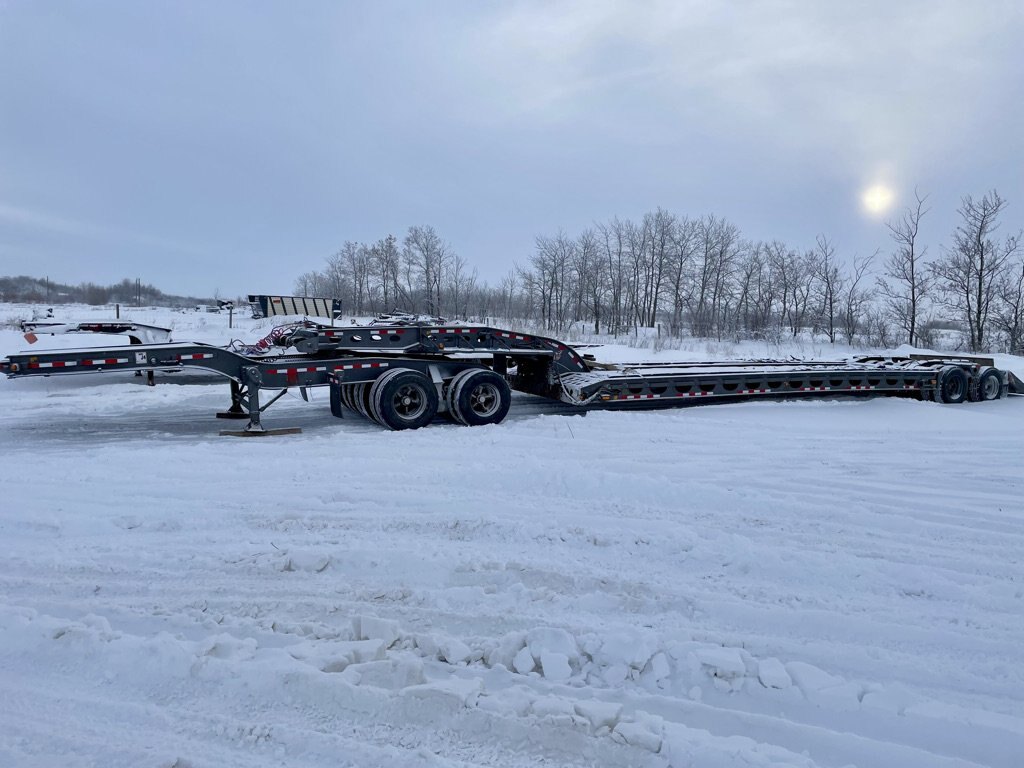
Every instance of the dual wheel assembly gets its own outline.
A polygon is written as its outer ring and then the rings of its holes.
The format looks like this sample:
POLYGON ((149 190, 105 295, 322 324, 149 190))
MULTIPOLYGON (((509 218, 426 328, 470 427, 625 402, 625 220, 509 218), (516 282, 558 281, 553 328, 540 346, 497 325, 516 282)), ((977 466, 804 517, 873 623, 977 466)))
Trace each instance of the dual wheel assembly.
POLYGON ((441 409, 456 422, 468 426, 500 423, 507 415, 511 402, 511 390, 502 376, 488 369, 477 368, 464 370, 445 382, 442 390, 444 409, 434 382, 425 374, 409 368, 397 368, 384 373, 372 383, 341 384, 338 389, 340 405, 393 430, 417 429, 430 423, 441 409))
POLYGON ((933 391, 933 398, 937 403, 956 404, 966 401, 976 402, 1000 399, 1006 394, 1002 375, 996 368, 984 367, 977 371, 976 375, 970 375, 965 369, 955 366, 946 366, 938 372, 935 387, 933 391))

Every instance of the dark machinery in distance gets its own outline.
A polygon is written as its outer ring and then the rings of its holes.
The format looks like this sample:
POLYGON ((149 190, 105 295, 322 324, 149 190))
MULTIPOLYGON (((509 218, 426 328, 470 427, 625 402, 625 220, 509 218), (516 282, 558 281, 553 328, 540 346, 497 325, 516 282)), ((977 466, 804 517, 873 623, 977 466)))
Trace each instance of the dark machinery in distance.
POLYGON ((982 358, 943 356, 885 357, 861 356, 842 361, 766 360, 620 364, 601 363, 555 339, 482 326, 406 324, 333 327, 307 321, 276 329, 272 341, 262 347, 227 349, 199 343, 171 343, 17 353, 0 361, 0 372, 12 377, 120 371, 206 369, 230 379, 231 407, 218 417, 249 419, 242 434, 266 434, 260 415, 290 388, 329 386, 332 414, 356 413, 395 430, 419 428, 431 422, 439 412, 466 426, 500 423, 511 407, 511 389, 587 408, 626 409, 657 408, 769 398, 798 398, 858 395, 902 396, 951 404, 999 399, 1009 394, 1024 394, 1024 383, 982 358), (278 392, 261 404, 262 390, 278 392))

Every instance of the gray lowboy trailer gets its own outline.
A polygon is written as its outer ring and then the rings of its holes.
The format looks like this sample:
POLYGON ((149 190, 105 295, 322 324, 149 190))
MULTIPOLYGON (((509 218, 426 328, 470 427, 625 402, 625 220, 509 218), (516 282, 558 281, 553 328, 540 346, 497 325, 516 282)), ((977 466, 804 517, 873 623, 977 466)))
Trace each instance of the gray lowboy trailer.
POLYGON ((1009 372, 997 370, 986 359, 955 357, 857 357, 842 361, 761 360, 697 363, 602 364, 555 339, 481 326, 425 325, 330 327, 307 321, 279 330, 273 342, 282 354, 260 356, 198 343, 145 344, 103 349, 89 348, 18 353, 0 361, 0 372, 12 377, 118 371, 204 369, 230 379, 231 407, 217 417, 249 419, 241 434, 271 434, 261 425, 261 413, 290 388, 329 386, 332 413, 339 417, 352 411, 394 430, 424 427, 440 412, 465 425, 498 424, 509 411, 512 389, 586 408, 625 409, 656 408, 757 399, 863 395, 901 396, 947 403, 1000 399, 1008 394, 1024 394, 1024 385, 1009 372), (271 399, 261 404, 261 390, 277 391, 271 399))

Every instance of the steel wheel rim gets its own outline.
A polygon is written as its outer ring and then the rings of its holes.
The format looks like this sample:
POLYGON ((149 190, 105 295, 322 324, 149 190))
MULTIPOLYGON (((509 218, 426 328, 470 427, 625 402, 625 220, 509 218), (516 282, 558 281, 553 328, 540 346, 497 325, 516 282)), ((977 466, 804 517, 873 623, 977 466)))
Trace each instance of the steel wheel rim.
POLYGON ((963 384, 960 378, 956 377, 949 381, 947 385, 947 396, 951 399, 958 399, 962 394, 963 388, 963 384))
POLYGON ((392 405, 396 414, 404 420, 413 420, 419 417, 426 409, 427 403, 422 388, 412 384, 406 384, 396 391, 392 399, 392 405))
POLYGON ((484 382, 477 385, 471 390, 469 401, 470 408, 476 415, 484 418, 492 416, 500 409, 501 397, 497 387, 493 384, 484 382))
POLYGON ((983 395, 985 399, 995 399, 998 394, 1000 386, 1000 382, 996 376, 989 376, 985 378, 983 386, 983 395))

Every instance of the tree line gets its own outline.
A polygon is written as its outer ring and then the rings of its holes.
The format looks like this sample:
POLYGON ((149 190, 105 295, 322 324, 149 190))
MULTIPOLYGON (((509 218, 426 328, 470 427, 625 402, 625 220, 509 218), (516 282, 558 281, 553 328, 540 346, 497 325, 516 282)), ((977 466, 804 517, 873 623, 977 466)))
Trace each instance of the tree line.
POLYGON ((614 218, 573 235, 562 232, 537 237, 532 254, 493 286, 479 280, 476 272, 429 226, 411 226, 401 241, 391 234, 373 243, 348 242, 327 260, 325 270, 303 273, 294 284, 297 295, 341 298, 347 314, 358 315, 400 310, 458 319, 496 318, 559 335, 583 324, 597 333, 620 335, 651 326, 668 335, 723 339, 778 339, 807 333, 848 344, 936 346, 936 331, 946 327, 962 333, 961 348, 973 351, 995 349, 1024 350, 1024 256, 1020 233, 999 233, 1007 202, 994 190, 978 198, 965 195, 957 212, 958 222, 937 258, 930 258, 920 232, 929 212, 926 197, 915 193, 915 202, 887 224, 891 242, 886 252, 844 258, 830 238, 820 234, 811 247, 797 248, 780 241, 747 240, 735 224, 719 216, 684 217, 659 208, 637 220, 614 218))
POLYGON ((40 278, 23 276, 0 276, 0 301, 16 303, 45 303, 54 305, 80 303, 96 306, 117 303, 127 306, 167 306, 172 307, 189 306, 198 303, 213 303, 211 299, 166 294, 150 284, 126 278, 117 283, 106 285, 101 285, 89 282, 74 285, 51 281, 48 277, 40 278))

